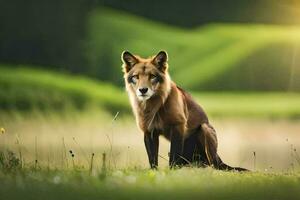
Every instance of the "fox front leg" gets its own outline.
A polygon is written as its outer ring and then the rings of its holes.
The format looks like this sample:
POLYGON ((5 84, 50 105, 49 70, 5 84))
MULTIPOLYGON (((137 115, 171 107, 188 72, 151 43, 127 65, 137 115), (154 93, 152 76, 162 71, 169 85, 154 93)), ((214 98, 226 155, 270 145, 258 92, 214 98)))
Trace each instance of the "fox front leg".
POLYGON ((170 133, 171 138, 170 139, 171 144, 170 151, 169 166, 172 168, 176 166, 181 166, 183 163, 183 149, 184 143, 183 132, 181 131, 185 130, 181 127, 183 126, 175 126, 171 128, 170 133))
POLYGON ((149 162, 151 169, 156 169, 158 166, 158 159, 159 141, 159 134, 155 131, 151 131, 153 132, 145 132, 144 135, 144 141, 148 157, 149 161, 149 162))

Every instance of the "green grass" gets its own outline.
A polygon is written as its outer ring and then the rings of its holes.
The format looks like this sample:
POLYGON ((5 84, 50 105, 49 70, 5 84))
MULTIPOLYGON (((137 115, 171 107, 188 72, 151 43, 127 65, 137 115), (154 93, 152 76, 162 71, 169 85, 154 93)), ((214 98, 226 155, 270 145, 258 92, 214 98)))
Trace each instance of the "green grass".
MULTIPOLYGON (((35 110, 42 111, 46 111, 50 110, 55 111, 67 110, 70 108, 77 110, 84 110, 88 108, 97 108, 114 113, 119 112, 131 115, 129 102, 125 89, 122 90, 110 84, 89 79, 84 77, 62 74, 48 71, 38 70, 34 70, 27 66, 12 67, 5 65, 0 65, 0 111, 30 111, 35 110)), ((251 117, 274 118, 289 118, 291 119, 300 117, 300 93, 276 92, 254 92, 248 93, 234 92, 191 92, 194 97, 206 111, 209 116, 218 117, 251 117)))
POLYGON ((31 69, 27 66, 20 66, 17 68, 13 68, 8 65, 0 65, 0 106, 1 110, 11 111, 15 110, 20 111, 30 111, 36 109, 41 111, 46 110, 54 110, 56 111, 72 109, 82 110, 90 106, 95 106, 111 112, 122 111, 129 112, 129 107, 126 98, 126 93, 110 84, 97 81, 78 76, 74 76, 57 73, 49 71, 31 69))
POLYGON ((137 169, 125 169, 123 170, 115 170, 97 174, 89 175, 87 171, 83 171, 37 170, 25 170, 18 173, 10 174, 0 173, 0 182, 1 180, 0 195, 0 199, 96 199, 212 199, 273 199, 299 199, 300 193, 300 177, 298 173, 287 173, 271 174, 258 172, 241 174, 229 172, 223 172, 210 169, 198 169, 162 170, 156 171, 137 169))
POLYGON ((273 118, 279 118, 300 119, 300 93, 272 93, 268 92, 244 93, 236 93, 220 92, 218 93, 195 93, 194 96, 203 108, 207 111, 209 115, 213 116, 222 117, 234 117, 273 118))
POLYGON ((210 24, 194 29, 182 29, 150 21, 139 17, 105 8, 91 12, 87 28, 86 55, 90 66, 104 72, 102 78, 121 84, 120 63, 120 53, 126 49, 142 56, 153 55, 161 49, 166 49, 169 53, 170 71, 173 79, 183 87, 194 90, 237 90, 241 91, 248 90, 252 91, 259 90, 285 91, 289 90, 300 91, 300 71, 297 67, 300 63, 299 47, 300 43, 300 27, 251 24, 210 24))

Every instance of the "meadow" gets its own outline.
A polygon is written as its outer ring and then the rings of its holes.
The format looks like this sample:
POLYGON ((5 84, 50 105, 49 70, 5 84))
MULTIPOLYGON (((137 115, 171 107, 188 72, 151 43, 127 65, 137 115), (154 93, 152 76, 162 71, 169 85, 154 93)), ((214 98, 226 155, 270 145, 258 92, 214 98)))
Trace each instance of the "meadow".
POLYGON ((169 144, 164 138, 160 138, 159 169, 154 171, 149 169, 146 153, 144 148, 142 135, 137 128, 132 117, 113 116, 100 110, 92 110, 80 112, 76 111, 63 115, 51 112, 45 113, 34 113, 28 114, 16 113, 5 116, 1 113, 0 122, 5 128, 5 133, 0 135, 1 152, 0 157, 0 199, 53 199, 57 198, 72 199, 188 199, 208 198, 213 199, 299 199, 300 173, 299 175, 300 159, 298 152, 300 145, 299 133, 300 129, 299 120, 245 119, 236 119, 212 118, 211 121, 218 133, 219 143, 219 152, 223 160, 230 165, 246 167, 253 171, 244 173, 220 171, 210 168, 189 167, 170 170, 168 166, 168 158, 169 144), (14 152, 14 154, 10 154, 7 150, 14 152))
POLYGON ((55 199, 59 198, 70 199, 250 199, 299 199, 299 174, 270 174, 260 173, 240 174, 228 172, 222 172, 209 169, 197 169, 163 170, 157 171, 145 170, 128 169, 90 175, 86 172, 70 171, 27 171, 24 173, 8 177, 4 174, 0 174, 1 185, 0 192, 1 199, 18 199, 22 198, 31 199, 55 199), (188 179, 183 177, 189 177, 188 179))

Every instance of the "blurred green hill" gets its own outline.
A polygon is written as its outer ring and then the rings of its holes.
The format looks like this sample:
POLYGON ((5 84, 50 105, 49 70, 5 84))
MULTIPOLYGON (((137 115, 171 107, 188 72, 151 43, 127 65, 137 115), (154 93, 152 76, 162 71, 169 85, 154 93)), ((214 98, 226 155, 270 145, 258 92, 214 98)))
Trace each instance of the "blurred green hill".
POLYGON ((124 11, 156 21, 181 27, 196 27, 211 23, 258 23, 269 24, 292 25, 300 25, 300 2, 297 0, 224 0, 187 0, 183 1, 165 0, 164 1, 158 0, 145 1, 135 0, 130 0, 129 2, 121 0, 101 0, 101 4, 116 9, 124 11))
POLYGON ((0 111, 21 111, 25 112, 34 110, 47 112, 50 111, 58 111, 58 112, 74 110, 81 110, 97 107, 109 112, 114 113, 118 111, 126 112, 131 111, 126 100, 126 93, 110 84, 97 81, 80 76, 62 74, 46 70, 38 70, 37 67, 20 65, 16 66, 0 65, 0 111))
MULTIPOLYGON (((97 9, 81 0, 85 7, 75 4, 72 8, 66 3, 59 7, 56 14, 51 14, 47 9, 49 4, 50 8, 55 9, 55 5, 49 2, 45 5, 42 3, 33 5, 42 6, 44 10, 37 10, 34 16, 28 13, 28 17, 15 19, 8 29, 1 30, 1 55, 12 57, 21 55, 21 60, 0 59, 0 63, 7 63, 11 67, 24 63, 30 66, 83 75, 121 86, 123 86, 120 57, 121 52, 126 49, 142 56, 150 56, 162 49, 168 50, 170 61, 170 72, 174 80, 182 87, 196 91, 296 91, 300 91, 300 29, 296 26, 252 24, 232 24, 228 23, 216 24, 210 24, 191 29, 180 28, 153 21, 117 10, 101 7, 97 9), (73 14, 82 9, 86 10, 76 17, 63 17, 65 12, 71 10, 73 14), (18 24, 20 20, 24 20, 25 25, 34 24, 19 31, 13 24, 18 24), (10 43, 10 38, 13 38, 14 44, 10 43), (75 24, 79 21, 81 26, 75 24), (58 23, 58 27, 53 24, 58 23)), ((17 11, 23 11, 19 6, 17 11)), ((24 3, 24 7, 30 5, 24 3)))
POLYGON ((300 91, 300 28, 296 27, 252 24, 213 24, 190 30, 176 28, 146 20, 142 18, 111 10, 103 9, 92 12, 89 18, 86 52, 87 58, 92 69, 98 70, 101 78, 115 83, 122 84, 120 69, 120 52, 125 49, 142 56, 152 55, 162 49, 168 50, 170 59, 170 71, 173 79, 183 87, 195 90, 247 90, 300 91))
MULTIPOLYGON (((11 114, 39 112, 48 114, 53 113, 58 113, 62 114, 74 111, 98 110, 102 110, 114 115, 118 112, 122 115, 130 114, 131 110, 126 92, 110 84, 90 79, 82 76, 66 75, 51 71, 32 69, 37 67, 20 65, 16 66, 0 65, 0 116, 11 114)), ((253 92, 249 93, 237 92, 198 92, 192 92, 193 96, 207 111, 209 116, 220 117, 248 117, 271 118, 279 118, 300 119, 300 93, 283 92, 277 93, 271 92, 265 93, 253 92)))

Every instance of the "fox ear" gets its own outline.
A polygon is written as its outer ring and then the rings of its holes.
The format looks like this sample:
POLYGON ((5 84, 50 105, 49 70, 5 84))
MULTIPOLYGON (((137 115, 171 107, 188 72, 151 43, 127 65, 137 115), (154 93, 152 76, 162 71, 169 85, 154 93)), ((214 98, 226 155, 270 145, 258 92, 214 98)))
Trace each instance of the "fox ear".
POLYGON ((126 72, 130 71, 131 68, 137 63, 138 63, 138 59, 129 52, 127 51, 123 51, 121 55, 121 59, 124 65, 123 66, 123 67, 125 71, 126 72))
POLYGON ((152 63, 158 67, 161 71, 165 71, 166 70, 168 66, 167 61, 168 63, 168 55, 166 51, 161 51, 153 58, 152 63))

